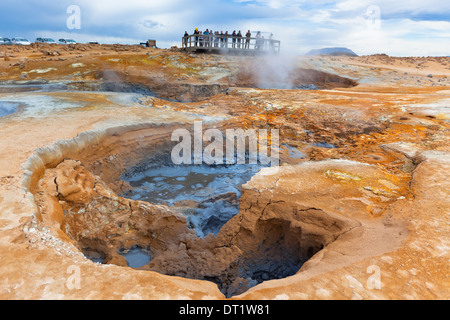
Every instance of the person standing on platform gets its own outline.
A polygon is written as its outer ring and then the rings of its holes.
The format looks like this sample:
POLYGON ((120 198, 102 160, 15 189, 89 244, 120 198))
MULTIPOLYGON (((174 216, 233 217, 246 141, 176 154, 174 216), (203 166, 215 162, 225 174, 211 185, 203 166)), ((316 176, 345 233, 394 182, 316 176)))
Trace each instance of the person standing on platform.
POLYGON ((198 37, 199 33, 198 28, 195 28, 194 34, 195 36, 195 45, 197 48, 198 44, 199 36, 198 37))
POLYGON ((237 36, 237 45, 240 50, 241 46, 242 34, 240 30, 239 29, 237 36))
POLYGON ((202 47, 203 47, 203 40, 204 42, 203 33, 201 30, 199 33, 199 46, 202 47))
MULTIPOLYGON (((183 46, 185 49, 188 45, 188 41, 189 35, 186 30, 183 38, 183 46)), ((149 41, 147 41, 147 47, 149 47, 149 41)))
POLYGON ((203 36, 204 41, 202 42, 204 42, 204 46, 207 47, 209 46, 209 31, 207 28, 204 33, 203 31, 204 38, 203 36))
POLYGON ((235 29, 232 34, 232 47, 233 49, 236 48, 236 39, 237 41, 236 37, 237 35, 235 29))
POLYGON ((223 48, 224 46, 224 35, 223 31, 221 31, 220 36, 220 47, 223 48))
POLYGON ((214 47, 217 47, 215 48, 219 47, 220 35, 218 31, 215 32, 214 43, 214 47))
POLYGON ((249 49, 250 47, 250 43, 251 33, 249 29, 247 33, 246 32, 245 48, 245 49, 249 49))
POLYGON ((214 37, 214 33, 212 29, 210 29, 209 31, 208 44, 209 42, 208 46, 210 47, 213 47, 214 37))
POLYGON ((256 50, 262 49, 261 48, 261 35, 260 31, 258 31, 256 37, 255 51, 256 50))
POLYGON ((228 35, 229 37, 228 31, 226 31, 224 37, 224 47, 227 48, 228 48, 228 44, 227 46, 228 40, 228 35))

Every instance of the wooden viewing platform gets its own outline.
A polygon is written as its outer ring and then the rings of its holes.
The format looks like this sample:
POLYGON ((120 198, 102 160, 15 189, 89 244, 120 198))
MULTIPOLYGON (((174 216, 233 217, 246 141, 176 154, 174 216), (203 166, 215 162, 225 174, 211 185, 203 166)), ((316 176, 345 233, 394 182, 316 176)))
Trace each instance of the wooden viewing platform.
POLYGON ((280 51, 280 41, 276 40, 260 38, 253 38, 241 37, 230 35, 215 35, 193 34, 182 38, 182 47, 184 51, 192 52, 228 53, 247 54, 273 53, 278 54, 280 51))

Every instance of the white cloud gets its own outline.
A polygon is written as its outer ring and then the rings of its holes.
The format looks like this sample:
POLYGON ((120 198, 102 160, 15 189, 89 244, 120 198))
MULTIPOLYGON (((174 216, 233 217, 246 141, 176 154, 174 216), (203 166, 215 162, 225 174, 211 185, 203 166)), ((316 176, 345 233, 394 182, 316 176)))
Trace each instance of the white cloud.
POLYGON ((353 11, 357 10, 364 11, 370 5, 369 1, 365 0, 347 0, 339 2, 336 5, 336 11, 353 11))
MULTIPOLYGON (((358 53, 364 54, 380 52, 396 55, 427 55, 435 51, 449 56, 450 0, 403 0, 399 1, 377 0, 320 0, 312 2, 305 0, 149 0, 114 0, 106 1, 80 0, 74 1, 81 7, 82 29, 77 32, 69 32, 65 26, 66 13, 60 1, 61 16, 55 15, 55 2, 48 0, 28 0, 36 7, 38 2, 41 11, 28 12, 30 19, 21 11, 21 16, 4 18, 0 17, 0 30, 11 29, 11 24, 17 28, 14 33, 26 35, 52 36, 57 37, 63 34, 85 41, 92 39, 102 42, 114 42, 135 43, 150 38, 156 39, 162 46, 180 45, 181 37, 186 29, 189 33, 195 28, 231 31, 235 29, 272 32, 282 43, 282 50, 295 53, 303 53, 311 49, 326 46, 346 46, 358 53), (380 29, 371 29, 368 23, 368 9, 370 5, 376 5, 381 13, 380 29), (41 13, 43 19, 36 19, 41 13), (28 21, 40 21, 33 24, 28 21)), ((15 6, 14 0, 2 0, 0 4, 0 16, 15 6)))

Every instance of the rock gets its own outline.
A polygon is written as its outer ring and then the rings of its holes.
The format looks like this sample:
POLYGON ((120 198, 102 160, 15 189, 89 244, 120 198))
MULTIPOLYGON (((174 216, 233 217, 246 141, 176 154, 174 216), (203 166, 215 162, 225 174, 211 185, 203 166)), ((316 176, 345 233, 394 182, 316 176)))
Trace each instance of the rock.
POLYGON ((310 85, 304 85, 296 86, 296 89, 305 90, 319 90, 321 89, 313 84, 308 84, 310 85))
POLYGON ((91 177, 89 173, 81 167, 79 162, 71 160, 67 160, 60 164, 56 169, 57 174, 55 180, 59 194, 66 200, 75 204, 87 204, 91 199, 90 193, 91 194, 94 187, 95 180, 91 177))
POLYGON ((30 75, 29 77, 28 73, 24 72, 22 72, 20 76, 20 79, 23 80, 30 79, 30 75))

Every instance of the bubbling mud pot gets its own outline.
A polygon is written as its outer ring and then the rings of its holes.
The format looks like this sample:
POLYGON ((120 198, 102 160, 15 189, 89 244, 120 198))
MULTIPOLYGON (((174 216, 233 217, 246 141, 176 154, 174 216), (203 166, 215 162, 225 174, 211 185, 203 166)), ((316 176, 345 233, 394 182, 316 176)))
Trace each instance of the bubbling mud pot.
POLYGON ((217 166, 199 165, 167 166, 155 167, 144 172, 136 172, 131 176, 124 179, 134 188, 123 195, 136 201, 140 200, 158 204, 165 204, 187 216, 187 222, 190 228, 194 229, 199 237, 204 237, 211 233, 216 235, 225 223, 239 212, 239 199, 241 195, 241 186, 250 180, 252 176, 258 172, 262 165, 221 165, 217 166))
MULTIPOLYGON (((259 164, 254 165, 246 164, 224 165, 184 165, 178 166, 158 165, 152 162, 149 166, 145 164, 133 169, 121 178, 133 188, 122 195, 134 200, 167 205, 172 210, 181 213, 186 219, 187 226, 190 230, 194 230, 197 237, 196 241, 198 248, 190 251, 194 252, 203 247, 206 250, 218 250, 206 247, 202 240, 211 241, 212 239, 220 241, 218 235, 222 227, 239 213, 239 204, 242 193, 242 186, 250 180, 258 171, 266 166, 259 164)), ((298 272, 304 262, 322 248, 322 243, 303 249, 296 238, 302 234, 300 230, 291 232, 289 221, 273 221, 258 224, 258 233, 264 234, 258 247, 230 261, 229 265, 220 266, 220 272, 213 270, 198 270, 193 273, 187 270, 192 268, 192 262, 188 263, 186 267, 180 264, 175 272, 162 266, 161 262, 149 261, 148 265, 132 262, 127 258, 128 266, 132 267, 132 263, 139 268, 157 270, 161 273, 211 281, 217 284, 220 290, 228 297, 245 292, 251 287, 268 280, 285 278, 298 272)), ((144 261, 151 256, 152 245, 145 250, 138 246, 131 247, 130 251, 144 261)), ((197 260, 201 257, 193 257, 192 261, 197 260)), ((193 255, 201 255, 197 252, 193 255)))
MULTIPOLYGON (((106 182, 91 172, 99 168, 108 172, 130 154, 130 150, 136 151, 137 144, 126 140, 128 144, 122 155, 108 156, 101 166, 97 166, 95 161, 89 165, 89 171, 80 161, 65 159, 54 167, 46 169, 36 192, 36 201, 42 209, 44 219, 60 221, 60 230, 73 241, 86 258, 100 264, 111 264, 143 270, 155 271, 166 275, 211 281, 215 283, 226 297, 238 295, 267 280, 284 278, 296 274, 305 262, 347 228, 346 223, 334 222, 329 234, 316 234, 314 224, 324 224, 326 213, 315 210, 312 230, 307 232, 308 227, 297 226, 291 222, 299 218, 296 207, 272 197, 261 197, 260 193, 242 188, 264 167, 260 165, 239 165, 217 166, 199 165, 167 166, 167 154, 162 153, 124 169, 118 181, 106 182), (111 189, 111 185, 120 185, 121 197, 111 189), (251 226, 245 224, 252 220, 251 226)), ((146 146, 140 141, 139 147, 148 150, 170 150, 170 145, 162 143, 158 147, 146 146)), ((120 135, 113 135, 114 139, 120 139, 120 135)), ((309 211, 304 209, 305 214, 310 215, 309 211)))

